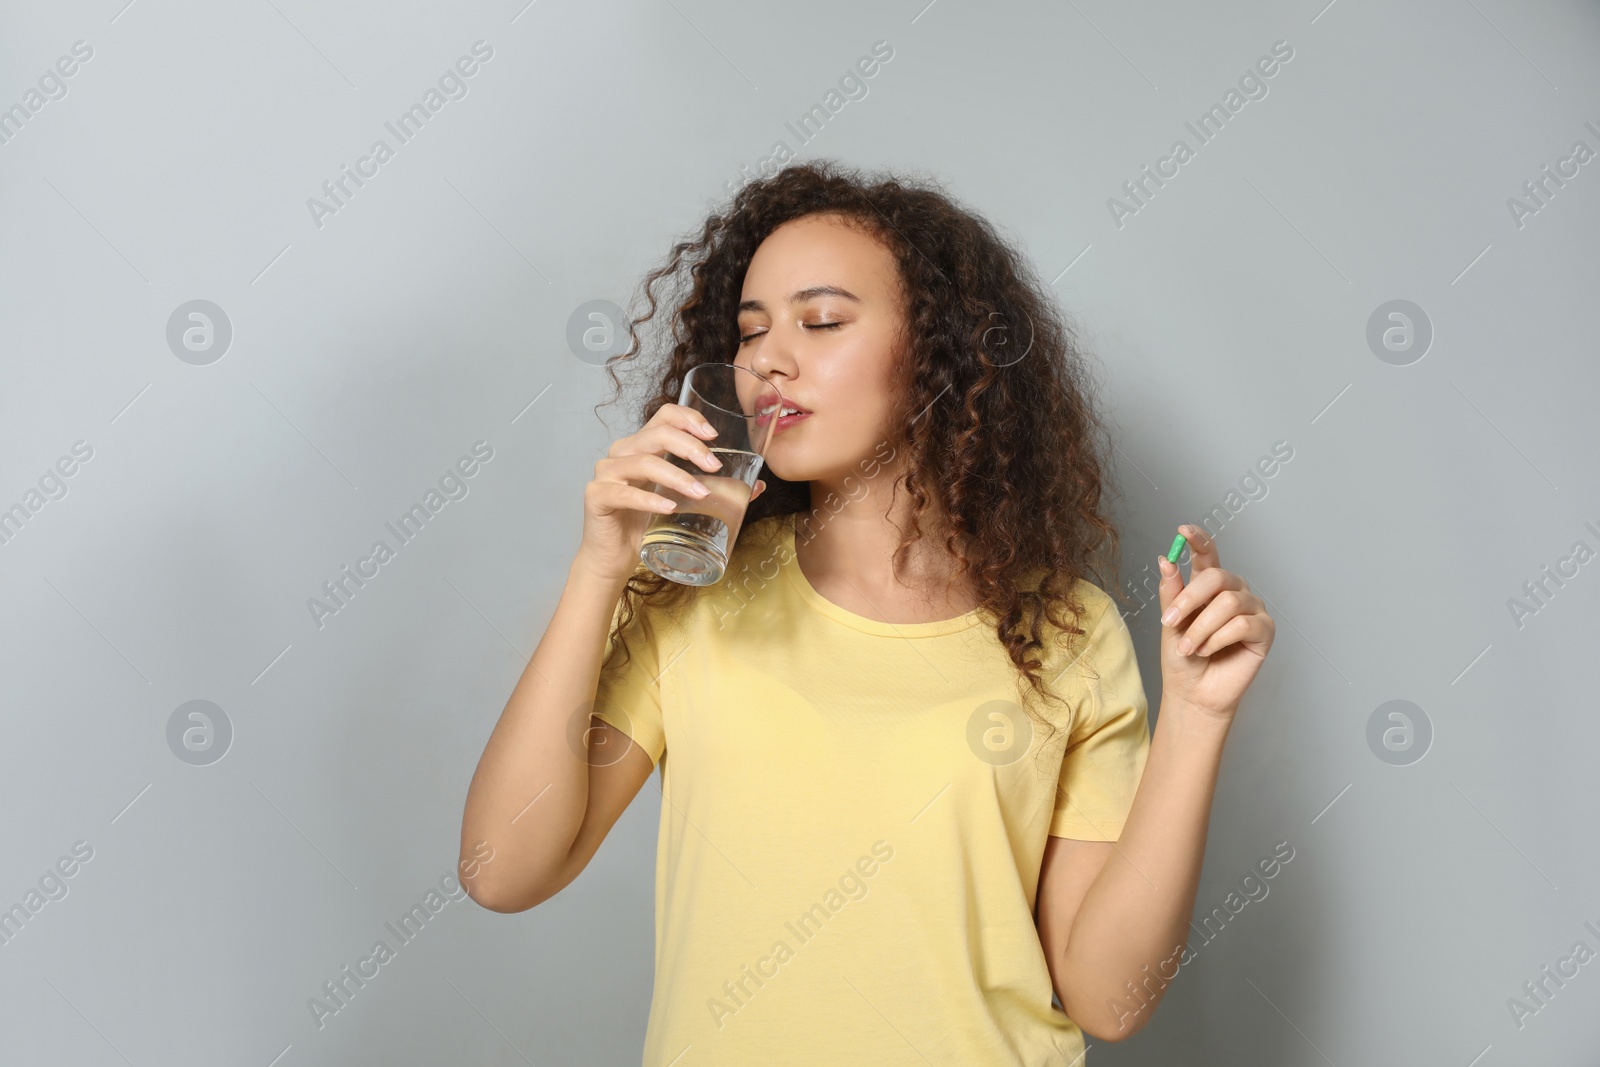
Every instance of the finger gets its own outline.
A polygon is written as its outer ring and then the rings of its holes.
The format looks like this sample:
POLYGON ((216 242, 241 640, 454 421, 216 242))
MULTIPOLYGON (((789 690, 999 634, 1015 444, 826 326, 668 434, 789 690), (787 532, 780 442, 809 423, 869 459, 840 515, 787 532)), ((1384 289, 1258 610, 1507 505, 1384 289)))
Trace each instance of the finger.
POLYGON ((635 510, 656 513, 667 513, 676 510, 676 501, 645 489, 623 483, 596 481, 590 483, 590 491, 594 493, 597 512, 601 514, 623 510, 635 510))
POLYGON ((767 486, 764 480, 758 479, 756 483, 755 488, 750 499, 751 503, 762 494, 767 486))
POLYGON ((1220 566, 1215 539, 1201 527, 1193 525, 1182 525, 1177 528, 1179 533, 1183 534, 1188 542, 1191 558, 1191 580, 1202 571, 1220 566))
POLYGON ((1159 603, 1163 613, 1163 623, 1174 602, 1185 589, 1180 569, 1163 555, 1157 555, 1157 565, 1161 578, 1158 584, 1159 603))
POLYGON ((646 429, 661 425, 670 425, 691 432, 704 439, 710 440, 717 432, 703 413, 680 404, 668 403, 661 406, 646 424, 646 429))
POLYGON ((1196 648, 1192 654, 1199 656, 1208 657, 1233 644, 1245 641, 1251 634, 1256 616, 1242 614, 1232 617, 1196 648))
POLYGON ((616 459, 631 456, 673 454, 694 463, 708 471, 720 471, 721 463, 707 443, 688 430, 669 424, 648 426, 637 433, 614 442, 607 458, 616 459))
POLYGON ((663 452, 663 430, 669 438, 674 432, 680 432, 690 440, 702 444, 715 438, 717 433, 713 425, 703 413, 681 405, 668 403, 661 406, 637 432, 615 440, 606 454, 616 456, 646 451, 663 452))
POLYGON ((1208 600, 1195 618, 1186 626, 1181 628, 1178 648, 1179 654, 1192 655, 1209 638, 1233 618, 1243 613, 1244 606, 1243 597, 1237 590, 1224 589, 1208 600))
POLYGON ((709 488, 691 472, 652 452, 613 458, 601 459, 596 466, 596 481, 604 483, 619 483, 637 487, 653 482, 658 487, 670 487, 692 498, 701 499, 709 496, 709 488))
POLYGON ((1192 571, 1189 583, 1164 612, 1162 618, 1162 624, 1185 629, 1190 625, 1189 618, 1202 609, 1219 593, 1225 589, 1242 591, 1244 582, 1240 577, 1222 568, 1212 568, 1202 571, 1192 571))

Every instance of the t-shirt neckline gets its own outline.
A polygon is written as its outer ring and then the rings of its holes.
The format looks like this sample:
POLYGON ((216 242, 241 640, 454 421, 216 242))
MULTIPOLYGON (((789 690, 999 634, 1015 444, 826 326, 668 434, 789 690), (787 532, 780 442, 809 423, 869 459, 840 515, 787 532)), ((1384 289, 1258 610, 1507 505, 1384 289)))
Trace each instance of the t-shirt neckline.
POLYGON ((780 569, 786 573, 791 586, 802 599, 821 614, 841 624, 869 634, 888 637, 933 637, 966 630, 982 620, 982 608, 976 608, 955 618, 916 623, 894 623, 871 619, 848 610, 827 599, 814 588, 801 570, 795 548, 796 528, 798 513, 790 513, 782 527, 788 550, 788 560, 780 569))

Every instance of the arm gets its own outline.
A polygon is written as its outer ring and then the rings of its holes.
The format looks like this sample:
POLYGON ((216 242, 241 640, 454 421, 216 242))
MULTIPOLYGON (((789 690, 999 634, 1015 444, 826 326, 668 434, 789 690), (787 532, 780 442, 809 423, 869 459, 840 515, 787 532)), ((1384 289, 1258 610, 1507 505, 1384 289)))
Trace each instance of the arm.
MULTIPOLYGON (((1244 692, 1255 677, 1273 641, 1276 626, 1246 582, 1219 566, 1215 542, 1203 528, 1182 526, 1191 548, 1191 580, 1186 586, 1177 567, 1160 556, 1162 704, 1142 775, 1117 842, 1085 842, 1048 838, 1038 894, 1039 927, 1053 982, 1066 1012, 1085 1032, 1109 1042, 1124 1039, 1147 1023, 1184 957, 1223 746, 1244 692)), ((1123 656, 1132 655, 1123 633, 1123 656)))
MULTIPOLYGON (((593 714, 610 629, 627 582, 640 567, 639 552, 645 529, 655 516, 675 508, 675 501, 655 490, 669 486, 689 496, 705 488, 693 474, 665 458, 668 453, 714 471, 719 464, 706 443, 717 433, 703 415, 679 404, 663 404, 642 429, 614 442, 584 490, 584 538, 551 621, 510 697, 480 759, 466 798, 461 840, 462 880, 473 900, 494 911, 524 911, 551 897, 578 875, 653 769, 653 756, 593 714), (620 759, 600 755, 622 750, 620 759)), ((752 501, 764 490, 758 479, 752 501)))
POLYGON ((1118 841, 1082 841, 1048 837, 1038 892, 1038 925, 1053 983, 1067 1014, 1089 1035, 1111 1042, 1128 1038, 1149 1020, 1179 962, 1196 896, 1212 800, 1229 723, 1163 699, 1148 758, 1128 819, 1118 841), (1139 992, 1137 997, 1123 983, 1130 981, 1139 992))
POLYGON ((467 795, 461 836, 462 881, 470 896, 482 906, 502 913, 526 910, 555 894, 579 874, 653 769, 652 760, 619 731, 588 715, 596 694, 607 633, 625 582, 596 575, 575 560, 553 618, 507 703, 479 761, 467 795), (597 751, 632 750, 603 766, 594 766, 581 748, 597 751), (483 863, 480 841, 488 844, 491 858, 483 863))

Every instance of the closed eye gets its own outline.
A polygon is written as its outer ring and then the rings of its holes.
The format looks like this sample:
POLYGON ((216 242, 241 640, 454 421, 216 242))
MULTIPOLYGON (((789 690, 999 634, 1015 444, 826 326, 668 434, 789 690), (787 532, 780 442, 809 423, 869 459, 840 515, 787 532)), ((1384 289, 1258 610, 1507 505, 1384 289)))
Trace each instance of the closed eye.
MULTIPOLYGON (((802 327, 808 330, 821 330, 835 328, 846 324, 840 320, 840 322, 818 323, 803 323, 802 327)), ((739 342, 741 346, 761 334, 753 333, 748 335, 740 337, 739 342)))

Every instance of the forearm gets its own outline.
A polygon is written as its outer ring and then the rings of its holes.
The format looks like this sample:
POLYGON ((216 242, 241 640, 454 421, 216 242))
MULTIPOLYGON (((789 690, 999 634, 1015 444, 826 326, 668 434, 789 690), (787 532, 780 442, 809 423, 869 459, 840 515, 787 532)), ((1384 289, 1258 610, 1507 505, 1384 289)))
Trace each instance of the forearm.
POLYGON ((1148 1020, 1155 1002, 1178 965, 1173 955, 1186 943, 1204 852, 1209 816, 1229 721, 1163 699, 1141 781, 1120 838, 1079 906, 1056 970, 1062 1002, 1069 1015, 1087 1030, 1108 1037, 1128 1036, 1148 1020))
POLYGON ((606 635, 626 579, 614 582, 591 574, 575 561, 550 623, 512 693, 486 745, 468 790, 462 824, 461 857, 466 861, 480 841, 493 847, 494 862, 481 868, 467 888, 480 903, 514 910, 562 865, 581 826, 588 803, 588 763, 578 746, 586 743, 589 721, 573 721, 591 707, 596 693, 606 635))

